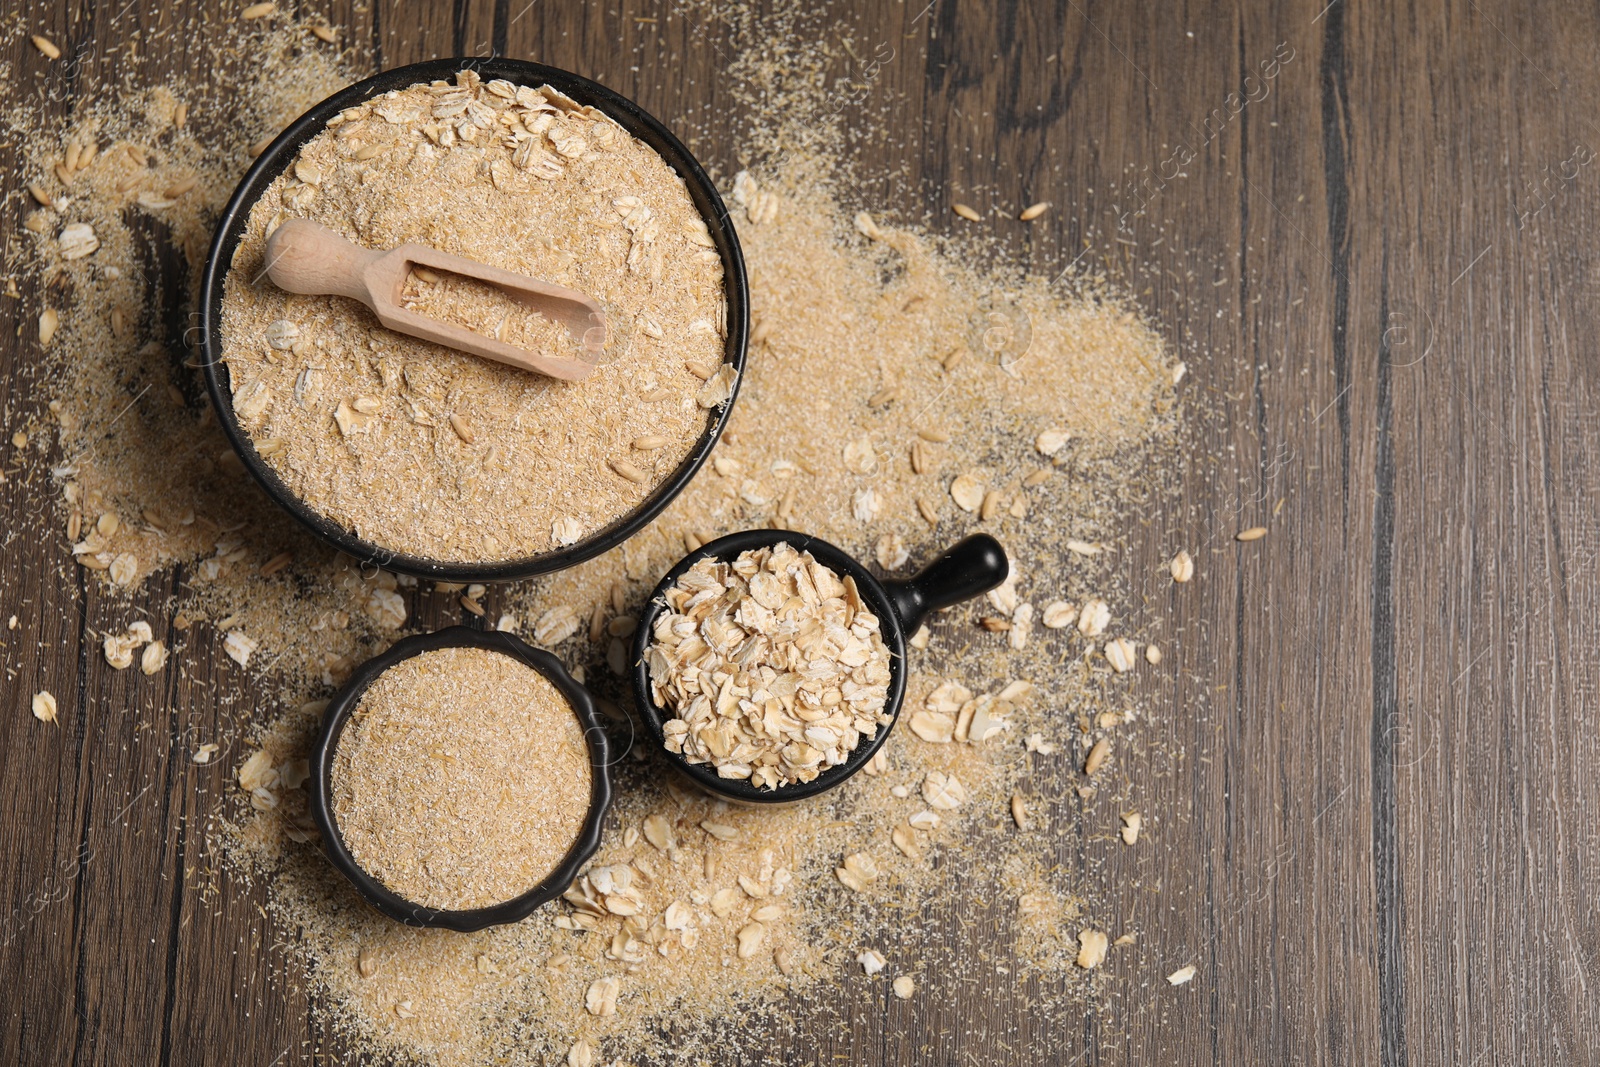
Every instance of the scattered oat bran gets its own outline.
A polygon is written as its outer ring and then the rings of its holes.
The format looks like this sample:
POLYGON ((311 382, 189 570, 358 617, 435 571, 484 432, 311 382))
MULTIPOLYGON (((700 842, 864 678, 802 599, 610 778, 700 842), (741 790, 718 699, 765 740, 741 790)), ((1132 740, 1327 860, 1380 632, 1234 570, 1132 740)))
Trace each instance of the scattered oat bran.
POLYGON ((460 910, 498 904, 533 888, 559 864, 576 839, 588 810, 592 776, 582 727, 562 693, 536 669, 507 654, 476 648, 447 648, 419 653, 388 668, 362 695, 340 741, 332 773, 331 804, 344 842, 360 866, 405 899, 430 907, 460 910))

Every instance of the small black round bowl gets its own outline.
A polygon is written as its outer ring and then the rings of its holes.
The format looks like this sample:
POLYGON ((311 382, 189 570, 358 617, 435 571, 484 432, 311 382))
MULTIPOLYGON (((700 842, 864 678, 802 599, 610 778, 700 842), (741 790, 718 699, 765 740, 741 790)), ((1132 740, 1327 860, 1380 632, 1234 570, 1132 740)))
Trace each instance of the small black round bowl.
POLYGON ((218 222, 203 274, 200 304, 201 368, 220 425, 247 470, 275 502, 324 541, 361 562, 423 578, 462 583, 508 581, 568 568, 616 547, 650 523, 692 479, 712 451, 730 415, 743 375, 749 334, 749 293, 745 264, 735 229, 715 185, 686 147, 666 127, 631 100, 599 84, 559 68, 512 59, 475 57, 437 60, 394 68, 349 86, 313 107, 283 131, 256 160, 239 184, 218 222), (253 441, 234 416, 228 369, 222 358, 221 311, 225 282, 253 206, 275 179, 293 162, 301 147, 320 132, 335 115, 378 95, 415 84, 446 79, 470 67, 486 81, 498 78, 533 87, 548 84, 579 103, 597 108, 655 151, 682 177, 723 262, 728 336, 723 361, 737 368, 732 392, 682 463, 640 506, 571 546, 520 559, 486 562, 432 560, 376 546, 306 505, 257 452, 253 441))
POLYGON ((930 612, 976 597, 1004 582, 1010 566, 1001 544, 988 534, 975 534, 952 546, 911 579, 880 581, 853 557, 825 540, 789 531, 761 529, 738 532, 716 539, 682 559, 655 588, 639 622, 632 651, 635 700, 660 753, 702 790, 733 801, 750 804, 787 803, 811 797, 835 787, 862 769, 885 743, 905 698, 907 641, 930 612), (890 655, 890 679, 885 709, 891 719, 871 739, 860 742, 844 763, 823 770, 814 780, 773 788, 758 787, 744 780, 720 778, 711 762, 694 764, 665 748, 664 723, 675 715, 656 705, 652 697, 646 653, 653 640, 654 623, 666 608, 665 593, 688 570, 707 556, 731 561, 744 551, 772 546, 782 541, 808 553, 838 574, 853 576, 860 595, 880 621, 880 632, 890 655))
POLYGON ((360 665, 330 702, 310 760, 310 809, 329 860, 379 912, 408 925, 471 932, 495 925, 521 921, 541 905, 564 893, 599 846, 603 820, 611 799, 609 745, 591 696, 551 653, 532 647, 509 633, 457 626, 400 640, 388 650, 360 665), (349 852, 338 829, 332 802, 332 772, 337 745, 364 691, 384 670, 416 654, 451 647, 480 648, 512 656, 540 672, 566 697, 583 727, 590 759, 592 787, 587 817, 565 859, 541 883, 519 896, 493 906, 467 910, 432 909, 403 899, 364 870, 349 852))

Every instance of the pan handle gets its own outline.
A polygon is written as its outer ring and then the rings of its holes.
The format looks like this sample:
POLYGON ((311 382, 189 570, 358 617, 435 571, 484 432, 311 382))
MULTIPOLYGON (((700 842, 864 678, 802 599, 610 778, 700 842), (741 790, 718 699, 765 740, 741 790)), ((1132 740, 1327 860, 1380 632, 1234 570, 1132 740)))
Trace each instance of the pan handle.
POLYGON ((906 580, 885 582, 884 587, 907 637, 917 630, 927 615, 936 610, 974 598, 1000 585, 1009 573, 1009 562, 1003 548, 995 538, 986 534, 975 534, 950 547, 915 576, 906 580))

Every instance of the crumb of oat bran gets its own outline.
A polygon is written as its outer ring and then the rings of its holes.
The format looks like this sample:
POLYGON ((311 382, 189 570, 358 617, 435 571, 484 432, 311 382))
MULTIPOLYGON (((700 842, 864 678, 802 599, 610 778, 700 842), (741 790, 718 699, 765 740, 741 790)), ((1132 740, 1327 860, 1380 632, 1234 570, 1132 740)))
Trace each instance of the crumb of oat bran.
MULTIPOLYGON (((653 151, 602 114, 548 89, 479 79, 463 70, 452 84, 414 85, 345 111, 309 142, 254 206, 226 286, 221 319, 235 415, 288 488, 319 513, 376 546, 434 560, 480 562, 537 556, 603 528, 637 507, 683 462, 730 391, 731 376, 719 371, 727 325, 721 260, 681 178, 653 151), (582 382, 563 382, 392 333, 353 300, 287 294, 259 277, 263 243, 275 224, 287 218, 309 218, 371 249, 413 241, 584 292, 605 308, 611 335, 601 366, 582 382), (621 459, 640 438, 661 443, 621 459)), ((562 357, 574 343, 545 319, 512 318, 472 285, 425 271, 410 278, 404 299, 424 312, 562 357)))

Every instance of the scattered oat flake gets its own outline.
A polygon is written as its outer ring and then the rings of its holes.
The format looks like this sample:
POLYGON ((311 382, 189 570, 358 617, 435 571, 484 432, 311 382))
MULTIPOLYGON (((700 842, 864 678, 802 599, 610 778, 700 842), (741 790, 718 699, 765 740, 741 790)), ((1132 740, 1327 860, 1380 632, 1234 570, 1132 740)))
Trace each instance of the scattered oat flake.
POLYGON ((1020 795, 1012 795, 1010 802, 1010 809, 1013 821, 1018 828, 1024 830, 1029 829, 1030 824, 1028 814, 1024 800, 1020 795))
POLYGON ((955 720, 949 715, 938 712, 920 710, 911 715, 910 728, 915 735, 925 741, 936 743, 950 743, 954 738, 955 720))
POLYGON ((1079 540, 1067 540, 1066 547, 1073 553, 1086 556, 1098 555, 1101 551, 1101 546, 1079 540))
POLYGON ((1035 447, 1038 452, 1047 456, 1053 456, 1063 448, 1069 439, 1068 432, 1058 429, 1049 429, 1039 434, 1035 440, 1035 447))
POLYGON ((1078 967, 1087 970, 1097 967, 1105 960, 1109 945, 1109 938, 1104 932, 1092 929, 1085 929, 1078 934, 1079 951, 1075 961, 1078 967))
POLYGON ((1195 566, 1192 558, 1186 550, 1180 550, 1171 561, 1170 569, 1173 580, 1179 583, 1185 583, 1191 580, 1194 574, 1195 566))
POLYGON ((1166 977, 1170 985, 1176 986, 1185 984, 1194 978, 1197 972, 1197 968, 1193 965, 1186 965, 1166 977))
POLYGON ((49 345, 59 329, 60 321, 58 312, 51 308, 47 308, 39 315, 38 326, 38 333, 40 345, 44 347, 49 345))
POLYGON ((1123 638, 1117 638, 1105 643, 1104 652, 1107 660, 1117 673, 1125 673, 1133 667, 1136 660, 1136 647, 1130 642, 1123 638))
POLYGON ((207 743, 202 745, 192 753, 190 758, 193 763, 201 765, 209 764, 216 753, 221 749, 217 743, 207 743))
POLYGON ((885 968, 887 961, 877 950, 866 950, 859 954, 856 959, 862 967, 864 973, 870 976, 879 973, 885 968))
POLYGON ((1142 815, 1137 812, 1129 812, 1121 816, 1124 825, 1121 831, 1121 836, 1125 844, 1130 845, 1136 844, 1142 827, 1142 815))
POLYGON ((584 532, 582 524, 574 518, 568 516, 557 519, 552 525, 552 539, 555 544, 562 546, 567 546, 575 543, 581 539, 584 532))
POLYGON ((239 786, 248 792, 269 788, 277 782, 277 774, 273 767, 271 755, 264 749, 256 751, 241 764, 236 772, 239 786))
POLYGON ((229 657, 241 666, 247 666, 249 659, 258 646, 258 642, 238 630, 232 630, 227 633, 224 639, 224 648, 229 657))
POLYGON ((38 51, 49 59, 54 60, 60 58, 61 54, 60 48, 48 38, 42 35, 32 35, 30 41, 38 51))
POLYGON ((100 246, 100 242, 92 227, 82 223, 74 223, 64 227, 58 236, 57 241, 63 259, 70 261, 86 257, 96 251, 100 246))
POLYGON ((158 673, 166 664, 168 657, 168 652, 163 642, 155 641, 147 646, 141 655, 140 666, 142 673, 148 676, 158 673))
POLYGON ((262 2, 249 5, 241 12, 241 18, 245 20, 255 20, 271 16, 276 10, 278 5, 274 2, 262 2))
POLYGON ((736 935, 737 947, 736 951, 739 958, 748 959, 754 956, 765 939, 766 927, 758 922, 751 922, 741 927, 736 935))
POLYGON ((589 1014, 597 1016, 609 1016, 615 1014, 617 1001, 621 987, 621 979, 615 976, 609 976, 594 980, 585 993, 585 1007, 589 1014))
POLYGON ((1085 760, 1084 767, 1084 773, 1089 776, 1093 776, 1102 766, 1110 753, 1110 743, 1108 739, 1100 738, 1092 747, 1085 760))
POLYGON ((33 696, 31 704, 32 713, 38 721, 49 723, 56 723, 58 707, 56 699, 49 691, 40 691, 33 696))
POLYGON ((1242 542, 1250 542, 1258 540, 1265 537, 1268 531, 1266 527, 1262 526, 1256 526, 1241 531, 1236 534, 1236 540, 1242 542))
POLYGON ((593 1067, 595 1059, 594 1047, 587 1039, 581 1039, 570 1047, 566 1056, 567 1067, 593 1067))
POLYGON ((957 505, 967 512, 976 512, 981 506, 985 496, 985 490, 982 484, 970 475, 962 475, 953 479, 950 488, 950 495, 957 505))
POLYGON ((732 841, 739 840, 743 834, 738 828, 727 824, 719 823, 709 820, 704 820, 699 824, 701 829, 714 838, 723 841, 732 841))
POLYGON ((138 563, 137 558, 130 553, 120 553, 113 558, 108 569, 108 574, 114 584, 124 587, 130 587, 137 577, 138 563))
POLYGON ((577 632, 581 625, 581 621, 575 609, 568 605, 559 605, 544 612, 534 624, 534 642, 548 648, 559 644, 577 632))
POLYGON ((922 796, 931 808, 942 810, 954 810, 967 800, 967 793, 961 782, 953 775, 947 775, 938 771, 930 771, 924 780, 922 788, 922 796))
POLYGON ((1042 624, 1048 629, 1062 629, 1072 625, 1077 618, 1078 612, 1075 606, 1067 602, 1058 600, 1047 605, 1042 612, 1041 619, 1042 624))

